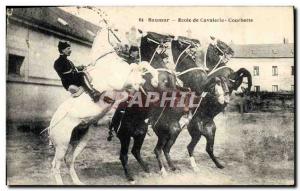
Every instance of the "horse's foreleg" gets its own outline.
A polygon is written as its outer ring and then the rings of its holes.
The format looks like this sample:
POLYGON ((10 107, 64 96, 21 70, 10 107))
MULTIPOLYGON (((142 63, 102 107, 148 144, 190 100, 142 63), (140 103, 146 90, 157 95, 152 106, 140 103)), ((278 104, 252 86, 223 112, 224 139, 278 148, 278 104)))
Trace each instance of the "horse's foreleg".
POLYGON ((200 126, 201 124, 197 122, 197 124, 194 124, 194 123, 188 126, 188 131, 191 137, 191 142, 188 144, 187 149, 189 154, 191 165, 194 171, 197 172, 199 171, 199 169, 196 163, 194 156, 193 157, 194 150, 201 137, 200 126))
POLYGON ((215 123, 212 121, 206 124, 205 125, 205 129, 207 130, 204 136, 206 137, 207 141, 206 147, 206 151, 217 167, 218 168, 223 169, 224 167, 224 166, 220 164, 218 160, 216 158, 213 151, 214 147, 214 142, 216 127, 215 123))
POLYGON ((167 173, 163 164, 162 155, 162 149, 166 143, 167 141, 167 136, 165 135, 161 135, 163 136, 158 136, 158 141, 154 150, 154 152, 156 156, 159 166, 162 176, 166 176, 167 174, 167 173))
POLYGON ((173 163, 170 156, 170 150, 173 145, 175 142, 181 130, 178 124, 178 128, 174 128, 172 131, 170 136, 168 140, 163 148, 164 154, 169 166, 172 171, 175 171, 176 169, 176 168, 173 163))
POLYGON ((79 141, 79 142, 75 149, 73 153, 72 160, 70 166, 70 175, 74 184, 79 185, 84 185, 80 180, 75 170, 75 161, 78 155, 83 151, 91 137, 94 133, 94 130, 95 128, 92 124, 88 129, 87 131, 79 141))
POLYGON ((142 145, 143 144, 146 133, 146 130, 144 135, 139 135, 134 137, 134 144, 131 151, 134 156, 141 166, 145 172, 149 173, 150 171, 148 166, 143 160, 140 153, 142 145))
POLYGON ((120 140, 121 146, 120 154, 120 158, 119 158, 123 167, 124 172, 126 177, 128 181, 134 181, 134 179, 130 172, 128 168, 128 152, 130 141, 130 136, 126 135, 121 135, 119 134, 118 136, 120 140))

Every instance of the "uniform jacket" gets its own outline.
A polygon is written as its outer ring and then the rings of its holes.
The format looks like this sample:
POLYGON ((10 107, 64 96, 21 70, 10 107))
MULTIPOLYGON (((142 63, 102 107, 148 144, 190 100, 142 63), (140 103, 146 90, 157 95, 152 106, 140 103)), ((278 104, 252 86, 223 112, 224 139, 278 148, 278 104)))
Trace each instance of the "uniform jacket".
POLYGON ((54 64, 54 68, 58 74, 61 79, 63 85, 66 90, 68 90, 69 86, 72 85, 81 86, 82 81, 81 76, 77 71, 75 66, 66 56, 62 55, 60 55, 60 57, 56 60, 54 64))

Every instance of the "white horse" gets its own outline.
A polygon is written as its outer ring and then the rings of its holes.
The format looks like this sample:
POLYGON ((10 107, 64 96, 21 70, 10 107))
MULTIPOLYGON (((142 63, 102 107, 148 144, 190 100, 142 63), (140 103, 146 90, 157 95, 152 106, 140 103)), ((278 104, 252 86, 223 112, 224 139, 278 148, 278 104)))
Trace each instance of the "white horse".
MULTIPOLYGON (((55 148, 55 155, 52 164, 52 172, 54 173, 55 179, 57 184, 63 184, 63 183, 60 171, 61 164, 66 154, 69 144, 72 132, 77 125, 85 125, 88 129, 86 134, 82 137, 73 153, 72 160, 70 166, 70 174, 74 183, 79 185, 83 184, 79 179, 75 171, 74 164, 76 157, 79 155, 86 145, 90 137, 93 136, 93 124, 102 118, 107 113, 108 113, 113 106, 113 104, 108 103, 101 99, 95 104, 87 93, 84 93, 75 99, 71 97, 61 104, 53 115, 48 129, 49 137, 55 148)), ((107 96, 115 100, 115 105, 121 103, 127 97, 119 98, 116 97, 116 92, 125 90, 136 91, 145 83, 143 76, 146 72, 152 74, 152 78, 151 82, 153 86, 157 87, 158 83, 158 72, 147 63, 144 62, 138 65, 134 64, 129 65, 117 56, 115 52, 111 52, 96 62, 96 66, 88 67, 88 72, 91 77, 94 88, 101 92, 104 92, 102 96, 107 96)))

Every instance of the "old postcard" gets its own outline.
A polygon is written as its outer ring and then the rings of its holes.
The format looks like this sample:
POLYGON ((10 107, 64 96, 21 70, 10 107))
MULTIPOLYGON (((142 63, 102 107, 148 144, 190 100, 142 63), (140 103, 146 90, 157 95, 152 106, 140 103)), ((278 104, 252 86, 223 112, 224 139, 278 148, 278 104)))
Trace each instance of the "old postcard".
POLYGON ((6 164, 7 186, 35 185, 98 185, 123 186, 138 185, 149 186, 175 185, 212 186, 218 185, 229 186, 252 185, 295 186, 295 110, 294 7, 248 7, 152 6, 104 7, 82 6, 66 7, 6 7, 6 114, 6 164))

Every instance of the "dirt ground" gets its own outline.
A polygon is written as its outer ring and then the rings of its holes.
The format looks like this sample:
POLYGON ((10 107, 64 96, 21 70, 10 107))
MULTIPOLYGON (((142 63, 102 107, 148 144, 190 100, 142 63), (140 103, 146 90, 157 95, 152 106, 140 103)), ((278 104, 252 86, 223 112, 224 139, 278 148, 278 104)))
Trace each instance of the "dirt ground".
MULTIPOLYGON (((254 185, 294 185, 294 113, 256 113, 243 115, 236 113, 221 113, 214 119, 217 126, 214 152, 225 168, 221 170, 215 167, 205 150, 206 139, 202 137, 195 150, 195 158, 200 170, 196 173, 192 171, 186 147, 191 139, 186 129, 181 132, 171 151, 171 156, 179 170, 174 172, 168 171, 168 176, 162 177, 159 173, 158 165, 153 150, 158 137, 150 131, 151 136, 146 137, 142 150, 142 155, 149 165, 151 171, 150 175, 144 172, 130 153, 129 158, 129 165, 136 181, 136 185, 254 185)), ((50 185, 55 184, 54 177, 50 174, 51 164, 54 154, 54 148, 48 146, 44 137, 29 131, 22 131, 15 125, 9 125, 7 135, 7 184, 12 185, 50 185)), ((125 178, 119 158, 119 141, 115 136, 111 142, 106 141, 108 130, 106 126, 99 126, 97 132, 84 151, 78 158, 76 164, 76 169, 81 181, 88 185, 131 185, 125 178)), ((62 170, 64 183, 68 185, 72 184, 66 165, 62 165, 62 170)))

